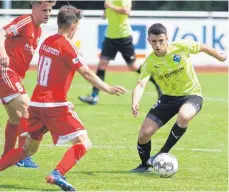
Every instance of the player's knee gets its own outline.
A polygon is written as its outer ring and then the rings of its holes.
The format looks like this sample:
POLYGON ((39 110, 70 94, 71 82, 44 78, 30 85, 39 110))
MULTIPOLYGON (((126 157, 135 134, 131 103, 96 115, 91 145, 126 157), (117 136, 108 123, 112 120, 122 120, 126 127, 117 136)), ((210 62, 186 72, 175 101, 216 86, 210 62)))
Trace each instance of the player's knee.
POLYGON ((91 149, 92 148, 92 144, 90 140, 87 135, 88 134, 83 134, 71 140, 71 142, 73 145, 78 144, 83 144, 85 146, 86 150, 87 151, 91 149))
POLYGON ((129 65, 128 66, 130 70, 135 71, 139 70, 140 66, 141 65, 138 65, 135 61, 133 64, 129 65))
POLYGON ((187 126, 189 122, 192 118, 192 115, 188 113, 184 112, 184 113, 179 114, 177 122, 179 126, 183 127, 187 126))
POLYGON ((92 141, 91 143, 90 139, 88 139, 83 142, 85 143, 83 143, 87 151, 89 151, 92 147, 92 141))
POLYGON ((108 65, 109 61, 105 60, 100 60, 98 67, 98 69, 102 70, 106 70, 108 65))

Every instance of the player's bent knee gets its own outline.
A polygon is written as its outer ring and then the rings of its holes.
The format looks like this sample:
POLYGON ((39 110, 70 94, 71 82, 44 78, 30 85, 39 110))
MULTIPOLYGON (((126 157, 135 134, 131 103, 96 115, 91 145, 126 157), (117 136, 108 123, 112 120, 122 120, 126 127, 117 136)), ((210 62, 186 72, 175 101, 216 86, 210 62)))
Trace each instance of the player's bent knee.
POLYGON ((106 70, 108 65, 109 61, 105 60, 100 60, 98 67, 98 69, 102 70, 106 70))
POLYGON ((191 119, 193 117, 188 114, 183 115, 181 116, 181 120, 185 122, 189 122, 191 119))
POLYGON ((128 65, 129 69, 133 71, 137 71, 140 67, 138 64, 134 63, 132 65, 128 65))
POLYGON ((73 145, 78 144, 80 143, 84 145, 87 151, 91 149, 92 148, 92 144, 90 140, 91 139, 89 139, 87 134, 83 134, 81 135, 80 135, 77 137, 71 140, 71 142, 73 145))
POLYGON ((183 122, 188 123, 196 114, 196 112, 187 111, 180 113, 178 116, 178 120, 182 121, 183 122))
POLYGON ((92 143, 89 139, 87 140, 83 143, 86 149, 86 151, 89 151, 92 147, 92 143))
POLYGON ((84 136, 84 138, 80 140, 80 144, 81 142, 85 147, 87 152, 88 151, 92 148, 92 143, 88 137, 85 138, 84 136))

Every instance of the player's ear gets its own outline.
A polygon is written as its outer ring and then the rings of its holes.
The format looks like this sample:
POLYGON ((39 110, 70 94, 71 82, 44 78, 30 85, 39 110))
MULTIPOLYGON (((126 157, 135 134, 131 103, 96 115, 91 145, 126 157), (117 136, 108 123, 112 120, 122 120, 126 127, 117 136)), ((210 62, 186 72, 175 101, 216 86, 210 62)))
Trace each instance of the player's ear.
POLYGON ((74 32, 77 28, 77 24, 73 24, 73 30, 74 32))

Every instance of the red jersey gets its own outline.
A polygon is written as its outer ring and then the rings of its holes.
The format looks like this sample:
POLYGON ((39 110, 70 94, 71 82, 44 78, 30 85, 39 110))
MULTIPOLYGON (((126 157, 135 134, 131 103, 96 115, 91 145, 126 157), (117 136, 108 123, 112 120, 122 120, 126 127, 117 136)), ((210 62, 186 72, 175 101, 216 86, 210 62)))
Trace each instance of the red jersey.
POLYGON ((9 68, 15 72, 19 77, 23 79, 27 70, 28 70, 31 61, 35 50, 37 48, 39 39, 40 39, 41 33, 41 28, 40 26, 36 26, 32 19, 32 15, 22 15, 24 16, 20 16, 15 19, 9 24, 4 27, 3 27, 7 33, 5 43, 5 47, 7 54, 9 57, 9 68))
POLYGON ((35 102, 44 103, 67 102, 67 93, 69 89, 76 70, 77 70, 84 65, 81 55, 78 51, 76 47, 67 40, 64 36, 57 34, 48 37, 42 44, 39 51, 39 61, 38 65, 39 67, 37 80, 37 84, 34 91, 31 99, 32 103, 35 102))

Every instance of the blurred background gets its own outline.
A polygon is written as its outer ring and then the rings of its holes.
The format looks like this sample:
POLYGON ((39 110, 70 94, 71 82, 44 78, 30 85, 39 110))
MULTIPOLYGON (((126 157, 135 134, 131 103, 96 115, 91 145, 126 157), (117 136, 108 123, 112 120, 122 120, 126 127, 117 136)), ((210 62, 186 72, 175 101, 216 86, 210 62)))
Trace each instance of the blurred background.
MULTIPOLYGON (((133 1, 133 10, 162 10, 189 11, 228 11, 228 1, 133 1)), ((69 1, 70 3, 71 4, 82 9, 86 9, 95 10, 103 9, 103 1, 69 1)), ((4 8, 4 6, 9 6, 14 9, 26 9, 30 8, 30 2, 28 1, 12 1, 7 0, 3 1, 0 1, 0 7, 4 8)), ((55 8, 59 9, 62 5, 66 4, 66 1, 58 1, 55 8)))
MULTIPOLYGON (((130 21, 133 31, 133 36, 137 60, 141 64, 147 56, 152 50, 147 41, 147 29, 154 23, 161 23, 167 26, 169 41, 177 41, 188 38, 203 43, 205 43, 223 52, 228 52, 228 1, 132 1, 132 10, 130 16, 130 21)), ((52 12, 52 17, 46 25, 42 25, 43 31, 40 43, 48 36, 57 32, 56 16, 60 7, 69 3, 83 10, 83 17, 78 31, 73 40, 74 44, 80 49, 86 62, 90 65, 97 65, 108 21, 101 18, 104 7, 104 1, 58 1, 52 12)), ((0 1, 0 17, 1 21, 0 26, 1 27, 8 23, 18 15, 27 14, 31 13, 30 1, 14 1, 7 0, 3 1, 0 1)), ((208 66, 215 67, 224 67, 224 71, 228 66, 227 62, 222 63, 204 54, 200 53, 203 56, 195 55, 191 58, 196 67, 208 66)), ((119 53, 117 56, 110 66, 117 65, 126 68, 125 62, 119 53)), ((38 54, 36 53, 31 64, 37 65, 38 54)))

